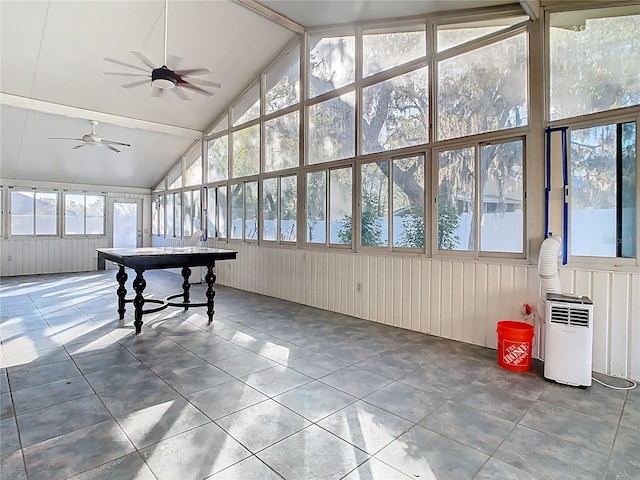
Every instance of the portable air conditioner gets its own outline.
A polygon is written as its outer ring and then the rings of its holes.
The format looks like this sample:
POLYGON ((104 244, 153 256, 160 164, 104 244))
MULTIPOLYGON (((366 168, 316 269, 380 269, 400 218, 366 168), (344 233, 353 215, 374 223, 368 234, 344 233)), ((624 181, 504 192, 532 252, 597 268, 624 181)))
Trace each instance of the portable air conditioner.
POLYGON ((593 329, 593 303, 587 296, 580 297, 562 294, 548 293, 546 297, 545 350, 544 377, 549 380, 573 386, 587 387, 591 386, 593 329))

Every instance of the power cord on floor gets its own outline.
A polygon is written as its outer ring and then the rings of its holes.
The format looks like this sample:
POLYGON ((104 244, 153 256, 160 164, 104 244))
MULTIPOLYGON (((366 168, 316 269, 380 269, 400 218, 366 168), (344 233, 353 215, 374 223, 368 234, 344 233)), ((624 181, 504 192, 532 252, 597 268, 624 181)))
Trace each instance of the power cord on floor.
POLYGON ((631 385, 623 387, 615 386, 605 383, 592 376, 592 380, 608 388, 616 390, 631 390, 636 388, 637 386, 636 382, 632 380, 628 379, 620 379, 625 381, 630 382, 631 385))

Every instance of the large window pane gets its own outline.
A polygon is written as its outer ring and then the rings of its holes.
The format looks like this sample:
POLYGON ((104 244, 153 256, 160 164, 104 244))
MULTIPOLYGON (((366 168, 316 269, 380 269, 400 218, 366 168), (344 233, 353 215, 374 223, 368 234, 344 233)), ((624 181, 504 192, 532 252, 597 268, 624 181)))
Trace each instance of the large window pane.
POLYGON ((208 182, 213 182, 228 179, 228 136, 226 135, 221 137, 211 140, 208 147, 208 182))
POLYGON ((635 123, 592 127, 571 132, 571 205, 571 251, 572 255, 608 257, 636 257, 636 171, 637 167, 636 148, 636 130, 635 123))
POLYGON ((65 234, 72 235, 80 235, 84 234, 85 228, 85 197, 81 194, 65 194, 65 234))
POLYGON ((389 242, 388 237, 389 193, 388 184, 389 164, 388 160, 363 164, 361 168, 361 243, 364 246, 388 246, 389 242))
POLYGON ((187 166, 185 174, 185 186, 202 185, 202 157, 198 155, 198 157, 191 165, 187 166))
POLYGON ((218 236, 216 218, 218 209, 217 208, 217 190, 216 187, 207 189, 207 236, 214 238, 218 236))
POLYGON ((457 24, 439 25, 437 28, 437 51, 439 52, 447 49, 504 29, 522 22, 528 20, 529 17, 525 15, 510 17, 489 19, 473 22, 468 22, 457 24))
POLYGON ((327 184, 326 171, 312 172, 307 174, 306 185, 306 240, 310 243, 326 243, 326 202, 327 184))
POLYGON ((181 206, 182 195, 178 192, 174 192, 174 221, 175 223, 174 228, 175 236, 180 237, 182 221, 182 204, 181 206))
POLYGON ((260 169, 260 125, 255 125, 248 128, 232 133, 233 145, 233 158, 232 162, 233 168, 233 177, 235 178, 250 175, 255 175, 259 173, 260 169))
POLYGON ((265 171, 274 171, 289 168, 296 168, 299 164, 299 112, 297 111, 265 122, 265 171))
POLYGON ((424 155, 406 158, 392 160, 393 167, 392 176, 393 180, 392 189, 392 202, 393 220, 392 224, 393 234, 393 247, 425 249, 424 196, 424 182, 425 178, 424 161, 424 155))
POLYGON ((231 239, 242 239, 243 237, 244 202, 244 183, 231 185, 231 217, 230 221, 231 225, 231 239))
POLYGON ((355 94, 352 92, 322 103, 308 107, 308 141, 309 163, 314 164, 351 157, 355 155, 355 94))
POLYGON ((233 126, 236 126, 258 118, 260 114, 260 90, 259 85, 257 82, 242 98, 232 109, 233 126))
POLYGON ((364 154, 395 149, 428 142, 427 132, 429 121, 427 86, 427 69, 423 68, 368 87, 363 89, 363 113, 362 132, 363 144, 362 148, 364 154))
POLYGON ((329 171, 330 181, 330 244, 344 244, 351 245, 353 241, 352 237, 353 225, 353 209, 352 205, 353 183, 352 167, 333 169, 329 171))
POLYGON ((457 149, 438 153, 438 196, 437 200, 438 210, 438 249, 444 250, 475 251, 475 222, 474 218, 475 200, 475 151, 473 147, 457 149))
POLYGON ((368 30, 363 33, 363 76, 367 77, 426 55, 426 38, 424 25, 399 28, 368 30))
POLYGON ((202 224, 201 219, 202 213, 201 190, 195 190, 192 192, 193 198, 193 230, 194 232, 198 230, 202 229, 202 224))
POLYGON ((190 237, 193 231, 192 229, 193 223, 193 215, 192 192, 190 191, 185 191, 183 194, 183 237, 190 237))
POLYGON ((355 81, 355 37, 351 35, 343 35, 329 36, 315 35, 310 37, 309 48, 309 91, 310 97, 314 97, 351 83, 355 81))
POLYGON ((295 242, 297 237, 297 175, 282 177, 280 181, 281 190, 280 195, 280 240, 284 242, 295 242))
POLYGON ((439 140, 466 136, 486 132, 527 125, 528 121, 527 86, 527 67, 528 63, 527 44, 527 37, 525 33, 516 36, 444 61, 439 63, 438 80, 438 106, 437 130, 439 140))
POLYGON ((278 193, 277 178, 263 180, 263 224, 262 239, 276 242, 277 238, 278 193))
POLYGON ((91 235, 103 235, 105 226, 105 196, 101 195, 85 195, 86 207, 85 211, 86 217, 86 234, 91 235))
POLYGON ((173 237, 174 235, 174 197, 173 193, 171 193, 166 195, 166 236, 173 237))
POLYGON ((247 182, 245 185, 245 239, 252 240, 258 240, 258 234, 258 184, 256 180, 255 182, 247 182))
POLYGON ((58 194, 45 192, 35 192, 35 208, 36 222, 35 231, 36 235, 55 235, 58 233, 57 224, 58 194))
POLYGON ((493 252, 524 253, 523 178, 524 167, 523 158, 523 141, 518 141, 480 146, 480 192, 481 196, 480 251, 493 252))
POLYGON ((220 238, 227 238, 227 187, 225 186, 217 187, 218 218, 218 223, 217 236, 220 238))
POLYGON ((34 206, 35 192, 11 191, 10 195, 11 197, 10 203, 11 213, 11 235, 32 235, 35 233, 34 226, 34 206))
POLYGON ((629 7, 554 13, 550 14, 550 119, 564 118, 636 105, 640 104, 640 56, 637 52, 640 47, 640 6, 634 6, 632 16, 629 7))
POLYGON ((266 89, 266 94, 265 109, 267 114, 274 112, 299 102, 300 98, 300 48, 297 44, 286 56, 265 75, 266 89))

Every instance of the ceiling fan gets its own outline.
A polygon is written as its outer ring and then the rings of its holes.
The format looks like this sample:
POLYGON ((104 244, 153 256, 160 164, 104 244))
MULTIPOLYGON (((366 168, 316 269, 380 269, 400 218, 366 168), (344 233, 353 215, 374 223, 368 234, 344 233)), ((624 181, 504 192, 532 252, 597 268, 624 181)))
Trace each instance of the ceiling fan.
POLYGON ((164 45, 164 62, 159 68, 140 51, 131 51, 148 69, 111 58, 104 58, 105 61, 118 65, 127 67, 143 73, 131 72, 103 72, 104 75, 111 75, 131 77, 145 77, 145 79, 122 85, 126 89, 150 83, 152 87, 151 97, 160 97, 167 90, 171 90, 184 101, 189 99, 182 89, 190 90, 208 97, 214 93, 202 87, 222 88, 220 83, 192 77, 210 74, 210 69, 200 68, 181 70, 173 70, 166 65, 171 64, 175 67, 182 59, 173 55, 167 60, 168 1, 165 0, 164 45))
POLYGON ((120 151, 112 145, 131 147, 130 144, 109 140, 104 139, 98 136, 95 132, 98 122, 94 120, 89 121, 92 126, 92 130, 90 134, 86 134, 81 138, 52 137, 48 139, 63 140, 73 140, 83 142, 71 148, 74 149, 78 149, 87 145, 98 146, 103 146, 116 153, 120 153, 120 151))

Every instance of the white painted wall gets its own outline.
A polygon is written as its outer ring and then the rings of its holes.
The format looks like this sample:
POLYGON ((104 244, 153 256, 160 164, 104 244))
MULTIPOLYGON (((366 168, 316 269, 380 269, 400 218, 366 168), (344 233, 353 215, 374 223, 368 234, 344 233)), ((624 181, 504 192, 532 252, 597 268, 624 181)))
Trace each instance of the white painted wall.
MULTIPOLYGON (((238 250, 238 260, 220 262, 216 269, 218 283, 240 289, 279 298, 373 321, 491 348, 497 348, 496 321, 508 319, 523 320, 523 303, 537 304, 539 285, 536 265, 482 261, 439 260, 420 256, 400 256, 356 254, 348 252, 267 247, 243 243, 217 243, 209 241, 209 246, 238 250)), ((640 380, 640 273, 629 273, 561 268, 560 274, 563 291, 591 297, 594 304, 594 328, 593 371, 640 380)), ((178 246, 182 244, 181 240, 153 238, 154 245, 178 246)), ((536 342, 533 354, 540 356, 540 344, 536 342)), ((535 335, 541 336, 538 327, 535 335)))

